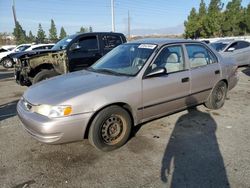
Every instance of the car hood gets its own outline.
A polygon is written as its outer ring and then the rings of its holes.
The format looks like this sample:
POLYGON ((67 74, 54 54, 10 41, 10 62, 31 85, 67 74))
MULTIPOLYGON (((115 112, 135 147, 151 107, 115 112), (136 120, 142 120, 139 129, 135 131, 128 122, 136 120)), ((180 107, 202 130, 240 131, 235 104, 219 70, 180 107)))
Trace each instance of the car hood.
POLYGON ((14 53, 10 54, 11 58, 18 58, 20 59, 25 58, 23 59, 28 58, 35 56, 38 57, 40 55, 48 54, 56 52, 58 52, 58 50, 47 49, 45 50, 35 50, 27 51, 16 53, 14 53))
POLYGON ((32 86, 24 93, 23 97, 29 102, 35 105, 44 104, 57 105, 74 97, 106 87, 122 82, 126 80, 131 79, 131 77, 123 76, 119 76, 104 74, 97 73, 83 70, 84 71, 79 71, 63 75, 46 80, 32 86))

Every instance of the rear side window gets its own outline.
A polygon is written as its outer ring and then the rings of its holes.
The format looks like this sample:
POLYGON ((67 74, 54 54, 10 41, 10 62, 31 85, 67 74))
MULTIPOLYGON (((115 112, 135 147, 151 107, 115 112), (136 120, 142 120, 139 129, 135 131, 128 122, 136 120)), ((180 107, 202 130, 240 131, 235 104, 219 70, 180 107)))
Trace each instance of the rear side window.
POLYGON ((249 47, 250 45, 248 42, 241 41, 239 42, 238 43, 237 49, 240 49, 249 47))
POLYGON ((104 35, 102 39, 104 43, 104 48, 113 48, 121 44, 122 44, 122 40, 120 36, 112 35, 104 35))
POLYGON ((217 61, 215 55, 212 54, 208 49, 201 45, 197 44, 187 44, 186 47, 189 59, 191 69, 192 68, 194 68, 208 65, 209 64, 216 63, 217 61))

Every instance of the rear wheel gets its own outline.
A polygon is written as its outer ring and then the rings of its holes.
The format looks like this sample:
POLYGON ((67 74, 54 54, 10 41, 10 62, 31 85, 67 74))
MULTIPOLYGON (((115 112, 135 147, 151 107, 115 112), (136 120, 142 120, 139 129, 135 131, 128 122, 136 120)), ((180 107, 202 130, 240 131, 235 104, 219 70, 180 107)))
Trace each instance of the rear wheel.
POLYGON ((213 88, 212 92, 209 97, 207 102, 205 102, 205 106, 210 109, 217 109, 221 108, 224 104, 227 92, 227 85, 224 81, 220 81, 220 82, 216 84, 217 85, 213 88))
POLYGON ((36 75, 34 78, 32 83, 35 84, 43 80, 45 80, 55 76, 59 75, 56 71, 52 70, 43 70, 41 71, 37 74, 36 75))
POLYGON ((110 151, 116 149, 120 147, 126 143, 129 137, 131 130, 131 125, 132 123, 131 118, 128 112, 124 109, 118 106, 111 106, 104 109, 98 113, 92 122, 89 132, 88 136, 89 140, 90 143, 96 148, 103 151, 110 151))
POLYGON ((2 64, 4 68, 12 68, 14 63, 12 60, 13 59, 8 58, 4 58, 2 61, 2 64))

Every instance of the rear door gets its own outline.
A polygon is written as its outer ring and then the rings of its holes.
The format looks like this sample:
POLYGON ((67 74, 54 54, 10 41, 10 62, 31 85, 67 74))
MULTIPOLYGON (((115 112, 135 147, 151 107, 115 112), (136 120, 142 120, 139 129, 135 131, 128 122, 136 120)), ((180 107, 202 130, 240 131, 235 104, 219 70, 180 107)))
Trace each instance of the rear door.
POLYGON ((69 49, 68 57, 69 59, 69 68, 70 72, 80 70, 90 66, 100 58, 100 48, 98 43, 98 39, 97 35, 84 35, 77 39, 77 41, 73 43, 69 49))
POLYGON ((185 46, 186 48, 189 62, 191 77, 191 92, 190 103, 194 102, 195 103, 200 103, 205 101, 210 93, 215 84, 220 80, 221 74, 221 69, 217 59, 214 53, 202 44, 186 44, 185 46))
POLYGON ((163 48, 158 54, 156 58, 146 71, 149 72, 159 67, 165 67, 167 70, 167 74, 154 77, 144 78, 142 81, 142 85, 143 107, 139 109, 143 111, 143 119, 146 120, 172 112, 180 109, 186 106, 186 98, 189 94, 190 90, 190 73, 185 63, 183 49, 182 45, 171 45, 163 48))

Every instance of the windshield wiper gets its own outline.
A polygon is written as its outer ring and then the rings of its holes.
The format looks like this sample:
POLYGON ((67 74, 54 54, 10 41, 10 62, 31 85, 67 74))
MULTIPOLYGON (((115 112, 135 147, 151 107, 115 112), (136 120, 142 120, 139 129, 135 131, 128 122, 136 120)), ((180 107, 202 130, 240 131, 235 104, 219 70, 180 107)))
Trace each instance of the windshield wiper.
POLYGON ((101 73, 105 73, 113 75, 122 76, 130 76, 124 73, 115 72, 115 71, 108 69, 104 68, 100 69, 95 69, 91 68, 90 71, 93 71, 101 73))

